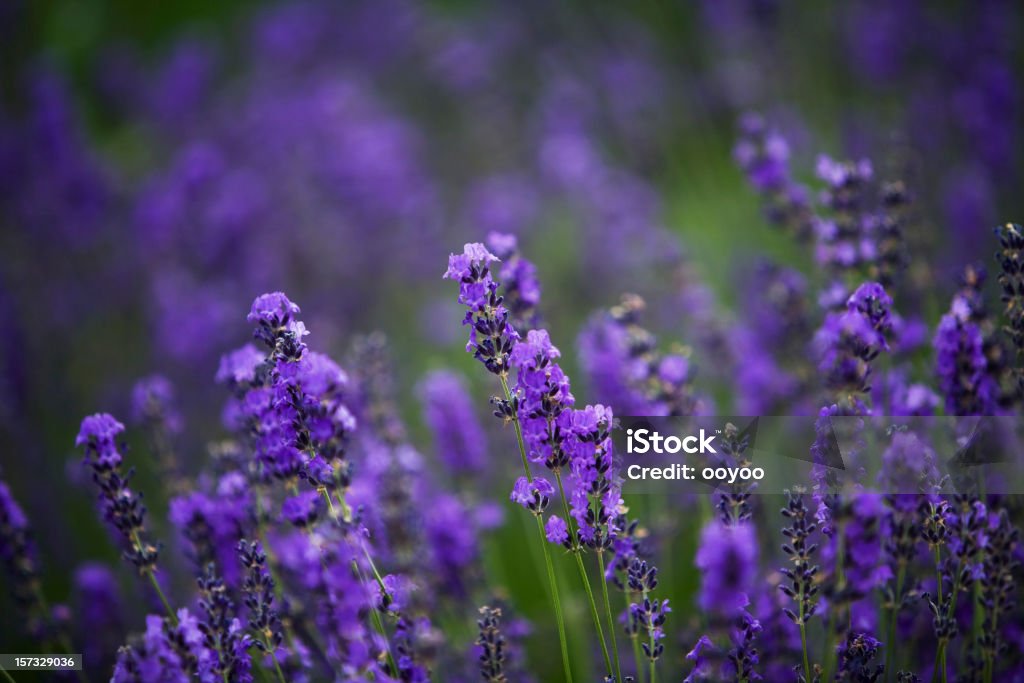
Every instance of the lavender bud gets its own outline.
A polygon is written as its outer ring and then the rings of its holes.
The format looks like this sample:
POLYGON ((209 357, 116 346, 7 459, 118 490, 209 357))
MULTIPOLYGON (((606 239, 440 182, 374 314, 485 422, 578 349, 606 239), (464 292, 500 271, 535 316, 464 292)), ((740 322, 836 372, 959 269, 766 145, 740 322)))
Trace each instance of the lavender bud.
POLYGON ((492 683, 503 683, 507 680, 504 669, 505 653, 505 639, 501 631, 501 609, 484 606, 479 609, 481 617, 477 622, 479 634, 475 643, 481 650, 479 657, 481 675, 483 680, 492 683))

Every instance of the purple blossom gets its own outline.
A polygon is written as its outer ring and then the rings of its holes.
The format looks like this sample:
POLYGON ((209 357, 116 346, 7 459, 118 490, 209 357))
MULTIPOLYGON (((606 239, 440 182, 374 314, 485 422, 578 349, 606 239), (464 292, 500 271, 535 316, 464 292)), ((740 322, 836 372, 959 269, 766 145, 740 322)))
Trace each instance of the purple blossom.
POLYGON ((755 191, 762 195, 764 213, 770 222, 785 228, 801 239, 805 239, 810 235, 813 216, 810 206, 810 194, 807 188, 792 179, 789 165, 790 147, 785 137, 779 132, 771 128, 760 115, 751 112, 743 115, 739 121, 739 138, 733 150, 733 157, 755 191))
POLYGON ((166 624, 164 619, 155 615, 147 615, 145 621, 146 627, 142 639, 134 645, 121 648, 118 652, 118 656, 111 680, 115 683, 135 683, 142 681, 187 680, 189 673, 187 669, 189 660, 194 657, 197 668, 200 663, 207 668, 211 659, 211 653, 204 647, 197 620, 185 609, 176 614, 180 625, 173 629, 166 624), (176 637, 170 638, 167 630, 173 630, 176 637))
POLYGON ((698 601, 703 610, 730 617, 749 604, 757 570, 758 546, 753 526, 747 523, 726 525, 717 520, 709 523, 702 532, 694 563, 701 572, 702 581, 698 601))
POLYGON ((120 469, 122 458, 114 439, 124 430, 124 426, 109 414, 97 414, 83 419, 75 444, 84 447, 85 463, 93 470, 93 478, 99 490, 100 508, 104 518, 120 533, 122 542, 127 547, 123 555, 143 573, 154 573, 160 548, 146 541, 145 524, 146 510, 140 494, 129 487, 131 472, 124 476, 120 469))
POLYGON ((555 544, 563 544, 567 542, 568 538, 568 528, 565 521, 556 515, 550 515, 545 525, 545 533, 548 541, 555 544))
POLYGON ((952 302, 950 312, 943 316, 937 328, 933 342, 936 354, 936 370, 939 388, 944 396, 945 410, 949 415, 989 415, 998 414, 999 387, 989 372, 988 363, 984 350, 984 340, 980 327, 970 320, 970 310, 965 299, 957 295, 952 302))
POLYGON ((132 389, 132 414, 135 421, 139 422, 158 423, 170 433, 178 433, 182 427, 182 418, 177 408, 174 387, 166 377, 159 375, 154 375, 139 380, 132 389))
POLYGON ((0 481, 0 565, 11 588, 11 594, 17 606, 24 614, 27 619, 27 630, 32 637, 42 637, 46 615, 37 586, 40 579, 37 550, 27 516, 12 495, 6 482, 0 481))
POLYGON ((465 595, 468 588, 467 575, 471 574, 474 564, 478 561, 480 551, 476 525, 472 523, 476 511, 468 509, 456 496, 448 494, 439 494, 430 504, 431 514, 426 518, 424 532, 432 556, 436 579, 442 591, 455 595, 465 595))
POLYGON ((215 379, 219 383, 225 383, 235 385, 247 384, 255 381, 257 369, 266 359, 266 355, 262 353, 252 344, 247 344, 221 357, 215 379))
POLYGON ((694 370, 688 356, 676 353, 662 354, 656 351, 657 339, 639 324, 640 313, 645 309, 645 301, 634 295, 626 295, 618 306, 594 316, 581 333, 578 342, 582 362, 598 398, 622 414, 643 415, 689 415, 703 413, 704 399, 692 390, 694 370))
POLYGON ((382 577, 383 588, 380 584, 373 584, 376 592, 376 601, 377 609, 399 614, 405 611, 409 605, 411 594, 415 588, 405 576, 388 574, 382 577))
POLYGON ((518 336, 510 321, 510 314, 497 293, 498 285, 493 279, 489 265, 498 259, 481 244, 471 243, 465 245, 463 254, 452 254, 449 259, 449 266, 443 277, 459 281, 459 302, 468 308, 462 324, 471 326, 470 336, 465 350, 474 352, 474 357, 481 361, 490 372, 503 376, 508 373, 509 357, 518 336))
POLYGON ((74 574, 74 605, 85 627, 79 637, 83 650, 84 667, 89 670, 101 667, 116 649, 123 634, 123 603, 114 574, 106 565, 90 562, 77 567, 74 574))
POLYGON ((284 360, 296 360, 304 353, 306 346, 301 339, 309 333, 303 322, 294 317, 300 312, 299 307, 288 299, 283 292, 273 292, 258 296, 253 302, 247 321, 256 326, 254 332, 254 337, 260 340, 274 352, 275 357, 284 360))
POLYGON ((874 658, 883 644, 868 633, 849 632, 845 642, 837 646, 837 650, 839 657, 839 675, 846 677, 851 680, 877 680, 881 675, 884 669, 883 665, 874 663, 874 658))
POLYGON ((489 264, 498 261, 498 257, 493 254, 481 243, 467 243, 462 254, 451 254, 449 258, 449 265, 442 277, 460 282, 459 303, 466 305, 472 310, 480 310, 486 303, 489 283, 493 282, 489 273, 489 264))
POLYGON ((273 329, 283 328, 291 324, 300 310, 299 306, 290 301, 283 292, 273 292, 258 296, 253 302, 247 320, 250 324, 269 327, 273 329))
POLYGON ((521 340, 513 347, 509 362, 517 371, 515 389, 519 399, 519 417, 530 462, 543 463, 550 469, 563 468, 569 463, 569 455, 566 451, 564 441, 557 432, 556 427, 575 401, 570 389, 569 379, 556 361, 560 356, 560 352, 551 342, 546 330, 530 330, 525 339, 521 340))
POLYGON ((867 383, 871 370, 870 364, 880 352, 890 349, 887 338, 891 329, 892 319, 891 312, 892 300, 879 284, 866 281, 847 299, 846 310, 841 313, 832 312, 827 314, 821 327, 815 335, 814 344, 820 358, 819 369, 825 376, 827 388, 840 394, 845 391, 857 393, 865 392, 869 387, 867 383))
POLYGON ((444 465, 457 475, 478 473, 483 470, 488 446, 484 432, 461 377, 455 373, 441 370, 428 374, 419 385, 418 393, 422 403, 425 420, 432 432, 437 454, 444 465))
POLYGON ((684 679, 684 683, 697 683, 716 679, 715 664, 719 658, 716 647, 709 637, 703 634, 685 658, 694 664, 689 675, 684 679))
POLYGON ((510 312, 512 324, 521 334, 537 325, 539 318, 537 308, 540 302, 541 290, 536 274, 536 268, 531 262, 522 257, 518 250, 516 236, 507 234, 490 233, 487 238, 488 245, 502 264, 499 274, 501 281, 504 304, 510 312))
POLYGON ((245 598, 246 607, 249 611, 249 627, 253 642, 264 652, 273 652, 279 649, 284 639, 284 633, 278 611, 273 606, 275 583, 267 568, 266 555, 263 551, 263 546, 257 541, 251 543, 243 539, 238 546, 239 557, 246 570, 246 577, 242 587, 245 598))
POLYGON ((75 441, 75 446, 91 446, 98 450, 116 446, 114 441, 117 436, 124 431, 125 427, 111 415, 106 413, 99 413, 83 419, 80 430, 75 441))
POLYGON ((536 514, 543 512, 547 507, 551 497, 555 495, 554 485, 542 477, 536 477, 531 481, 524 477, 519 477, 516 481, 511 494, 511 500, 536 514))
POLYGON ((302 528, 309 528, 320 517, 322 510, 322 499, 320 493, 314 490, 310 490, 287 497, 284 501, 281 508, 281 514, 284 519, 294 526, 302 528))

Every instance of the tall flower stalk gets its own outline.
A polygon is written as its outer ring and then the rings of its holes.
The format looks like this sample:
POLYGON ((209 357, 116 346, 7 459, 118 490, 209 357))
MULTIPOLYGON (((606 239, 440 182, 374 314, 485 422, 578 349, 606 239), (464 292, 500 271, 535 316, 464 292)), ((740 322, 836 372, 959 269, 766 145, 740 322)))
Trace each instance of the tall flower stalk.
MULTIPOLYGON (((542 516, 548 502, 545 490, 553 491, 551 484, 542 478, 535 480, 528 460, 519 413, 519 399, 513 395, 508 382, 511 352, 520 337, 510 323, 510 315, 498 293, 498 284, 491 275, 490 264, 499 260, 480 243, 466 245, 463 254, 451 254, 445 277, 459 282, 459 302, 468 308, 462 324, 471 326, 470 337, 466 349, 500 380, 504 398, 494 401, 497 415, 513 424, 529 497, 521 497, 520 501, 534 514, 543 551, 558 633, 564 674, 567 681, 572 682, 563 610, 542 516)), ((517 491, 524 489, 517 481, 517 491)))
POLYGON ((163 605, 171 621, 177 624, 177 617, 162 589, 156 576, 159 547, 148 540, 145 524, 146 510, 140 494, 129 487, 129 481, 133 473, 123 474, 121 470, 122 457, 115 439, 124 431, 124 425, 108 414, 102 413, 86 417, 83 421, 75 444, 84 447, 85 461, 92 469, 93 479, 100 491, 100 506, 103 516, 121 535, 126 547, 122 556, 135 566, 140 575, 146 575, 163 605))

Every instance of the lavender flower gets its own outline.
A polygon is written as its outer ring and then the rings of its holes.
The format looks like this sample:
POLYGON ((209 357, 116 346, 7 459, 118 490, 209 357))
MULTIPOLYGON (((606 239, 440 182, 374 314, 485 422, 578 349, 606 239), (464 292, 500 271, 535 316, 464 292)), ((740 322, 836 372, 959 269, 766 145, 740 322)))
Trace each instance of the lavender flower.
POLYGON ((638 324, 646 303, 636 295, 624 295, 620 304, 593 317, 581 334, 578 342, 584 366, 599 399, 623 414, 672 416, 700 414, 705 410, 705 400, 693 391, 694 369, 688 356, 681 353, 664 354, 657 351, 657 338, 638 324))
POLYGON ((970 318, 970 309, 965 299, 957 296, 953 300, 949 313, 943 316, 937 328, 933 342, 936 353, 936 370, 939 388, 945 398, 946 413, 953 415, 987 415, 996 414, 998 410, 999 387, 989 372, 988 364, 984 351, 984 341, 981 330, 970 318))
POLYGON ((97 563, 86 563, 77 568, 74 574, 74 605, 84 627, 78 635, 83 651, 83 667, 87 670, 111 669, 113 662, 112 657, 123 637, 123 602, 114 575, 107 566, 97 563))
POLYGON ((37 639, 42 636, 47 615, 39 590, 40 577, 35 545, 27 517, 13 497, 7 484, 0 480, 0 561, 10 583, 10 591, 16 604, 26 614, 28 634, 37 639))
POLYGON ((764 212, 769 222, 785 228, 802 240, 809 238, 813 227, 813 216, 810 206, 810 194, 807 188, 791 179, 789 165, 790 148, 785 138, 777 130, 772 130, 759 114, 747 113, 742 116, 739 123, 740 137, 733 150, 733 157, 743 171, 754 190, 763 196, 764 212))
POLYGON ((247 572, 243 585, 244 601, 248 611, 248 623, 254 642, 260 649, 273 655, 276 661, 276 650, 280 647, 283 640, 282 626, 277 610, 273 607, 275 583, 267 568, 267 558, 259 542, 250 542, 243 539, 239 543, 237 548, 241 561, 247 572))
POLYGON ((431 679, 429 666, 422 660, 421 641, 431 640, 431 629, 429 620, 423 619, 411 620, 401 616, 396 623, 394 639, 395 645, 397 672, 399 679, 411 683, 427 683, 431 679))
POLYGON ((138 380, 132 390, 132 411, 133 419, 138 422, 160 425, 171 434, 180 432, 182 428, 182 418, 175 404, 175 394, 174 387, 168 379, 161 375, 155 375, 138 380))
POLYGON ((550 515, 545 526, 546 537, 549 542, 557 544, 567 544, 569 537, 569 532, 565 520, 556 515, 550 515))
POLYGON ((206 618, 197 625, 203 636, 203 644, 215 654, 215 659, 209 663, 211 673, 225 680, 237 680, 243 683, 251 682, 251 660, 247 650, 250 644, 250 638, 244 632, 239 620, 233 616, 233 603, 222 580, 214 574, 213 566, 209 566, 205 575, 198 580, 199 590, 202 597, 199 604, 206 618))
POLYGON ((789 493, 787 506, 781 512, 789 521, 789 526, 783 529, 782 533, 787 539, 782 548, 793 564, 792 568, 784 568, 780 570, 789 581, 789 585, 780 585, 780 590, 796 604, 796 611, 787 608, 783 611, 792 621, 803 629, 809 619, 815 612, 817 602, 815 598, 819 590, 815 577, 819 569, 817 565, 813 564, 818 545, 810 539, 817 529, 804 502, 802 491, 796 490, 789 493))
POLYGON ((292 302, 281 291, 261 295, 254 300, 246 321, 257 326, 253 335, 273 349, 284 359, 297 359, 305 348, 302 338, 308 333, 303 323, 295 317, 300 312, 300 308, 292 302))
POLYGON ((1014 571, 1020 562, 1016 553, 1019 540, 1019 530, 1010 523, 1005 510, 989 515, 988 544, 985 551, 982 571, 984 577, 981 581, 981 603, 984 607, 984 619, 978 644, 984 664, 985 680, 992 680, 999 663, 1005 644, 1000 628, 1001 621, 1009 613, 1015 585, 1014 571))
POLYGON ((519 477, 516 481, 511 494, 511 500, 535 514, 541 514, 547 507, 551 498, 555 493, 554 486, 547 480, 539 477, 529 480, 525 477, 519 477))
MULTIPOLYGON (((1022 252, 1024 252, 1024 234, 1020 225, 1009 223, 995 230, 1001 246, 996 256, 1002 270, 998 280, 1002 290, 1002 299, 1004 303, 1007 322, 1006 331, 1019 358, 1024 352, 1024 263, 1022 263, 1022 252)), ((1024 374, 1018 366, 1014 371, 1017 385, 1016 389, 1018 397, 1024 394, 1024 374)))
POLYGON ((474 353, 474 357, 481 361, 490 372, 503 376, 508 374, 509 357, 518 335, 510 321, 510 315, 497 291, 498 286, 491 276, 490 264, 499 260, 480 243, 466 243, 463 254, 452 254, 444 277, 460 282, 459 302, 469 308, 462 324, 471 326, 470 337, 466 349, 474 353))
MULTIPOLYGON (((349 435, 355 428, 355 420, 342 397, 349 381, 346 373, 327 356, 308 350, 303 338, 308 333, 302 321, 295 318, 300 309, 281 292, 257 296, 248 318, 257 326, 254 335, 268 347, 269 355, 254 368, 255 355, 247 346, 222 359, 218 377, 232 385, 236 392, 236 400, 228 412, 230 424, 245 425, 252 431, 263 475, 290 481, 302 477, 318 488, 345 490, 349 484, 350 470, 345 455, 349 435)), ((308 516, 293 505, 291 511, 302 517, 308 516)))
POLYGON ((637 634, 647 639, 640 642, 644 654, 649 660, 653 677, 654 664, 665 650, 662 641, 664 637, 663 626, 671 610, 667 599, 661 600, 650 597, 650 593, 656 589, 658 584, 657 568, 636 557, 630 565, 628 576, 628 584, 630 592, 639 596, 639 600, 630 604, 628 613, 627 634, 637 634))
POLYGON ((491 232, 487 238, 487 244, 502 264, 499 274, 502 283, 504 304, 509 311, 512 326, 522 335, 539 324, 538 306, 540 302, 541 288, 536 276, 536 267, 518 252, 517 238, 513 235, 491 232))
POLYGON ((442 463, 457 475, 480 473, 484 468, 484 454, 487 450, 486 437, 466 390, 463 380, 458 374, 446 371, 435 371, 425 377, 419 387, 419 394, 423 407, 424 417, 433 434, 436 452, 442 463))
POLYGON ((127 547, 123 557, 135 565, 140 573, 154 574, 159 553, 159 547, 147 541, 145 526, 146 509, 142 502, 141 494, 134 491, 128 485, 133 472, 123 475, 120 468, 122 458, 115 440, 124 430, 124 426, 109 414, 102 413, 87 417, 83 420, 80 431, 76 439, 76 445, 84 447, 86 464, 92 468, 94 480, 100 490, 100 508, 104 517, 122 536, 122 540, 127 547))
POLYGON ((477 622, 479 634, 475 643, 481 650, 479 657, 481 678, 490 683, 503 683, 507 680, 504 668, 505 660, 505 638, 501 631, 501 609, 484 606, 479 609, 481 617, 477 622))
POLYGON ((198 622, 186 609, 177 612, 178 627, 169 626, 163 618, 153 615, 147 615, 145 632, 138 642, 122 647, 119 651, 111 680, 115 683, 141 683, 158 680, 184 680, 199 673, 200 664, 208 677, 212 654, 205 647, 202 634, 198 627, 198 622))
POLYGON ((571 392, 569 380, 555 360, 561 356, 560 352, 551 342, 546 330, 530 330, 525 340, 519 341, 513 348, 509 361, 510 365, 517 369, 516 395, 521 426, 530 462, 542 463, 552 471, 561 470, 569 464, 570 455, 566 450, 561 428, 565 425, 564 415, 568 418, 575 400, 571 392))
POLYGON ((281 512, 282 517, 294 526, 301 528, 309 528, 319 519, 322 514, 323 500, 320 494, 314 490, 299 493, 286 498, 282 505, 281 512))
POLYGON ((871 372, 870 364, 880 352, 889 349, 887 336, 891 329, 892 321, 891 312, 892 300, 879 283, 865 282, 847 300, 845 313, 827 313, 823 324, 814 337, 814 344, 819 353, 819 369, 824 375, 827 388, 841 395, 848 392, 855 395, 869 390, 868 380, 871 372))
POLYGON ((703 529, 694 564, 701 572, 702 581, 697 603, 707 612, 730 619, 749 603, 757 566, 757 542, 752 525, 743 523, 727 526, 716 520, 711 522, 703 529))
POLYGON ((702 681, 715 681, 715 665, 720 656, 714 644, 708 636, 702 634, 693 648, 686 656, 687 660, 693 662, 693 668, 688 676, 684 679, 684 683, 698 683, 702 681))
POLYGON ((756 681, 762 678, 754 668, 760 661, 758 651, 754 644, 763 629, 759 621, 743 610, 740 614, 736 624, 730 631, 730 639, 733 645, 727 656, 732 669, 731 673, 738 681, 756 681))
POLYGON ((880 678, 884 671, 884 666, 872 663, 881 645, 879 641, 869 634, 849 632, 845 642, 838 648, 839 658, 839 668, 837 674, 837 681, 853 681, 867 683, 872 683, 880 678))

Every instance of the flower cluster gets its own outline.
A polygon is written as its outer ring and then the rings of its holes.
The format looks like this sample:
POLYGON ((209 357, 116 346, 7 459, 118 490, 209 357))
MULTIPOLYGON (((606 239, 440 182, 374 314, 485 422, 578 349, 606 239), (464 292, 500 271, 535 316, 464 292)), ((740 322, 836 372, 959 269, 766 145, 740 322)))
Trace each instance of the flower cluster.
POLYGON ((459 302, 468 308, 463 324, 471 326, 470 337, 466 348, 494 374, 507 375, 511 350, 518 336, 510 321, 510 314, 503 304, 503 298, 497 294, 498 284, 492 277, 490 264, 499 260, 480 243, 466 244, 463 254, 452 254, 444 277, 459 282, 459 302))
POLYGON ((84 448, 86 464, 92 469, 93 479, 99 489, 100 508, 105 519, 120 533, 122 542, 126 548, 124 555, 126 559, 136 566, 140 573, 154 573, 160 549, 147 540, 145 527, 146 509, 140 494, 129 487, 132 470, 125 474, 121 470, 122 456, 116 440, 125 427, 110 414, 100 413, 85 418, 82 422, 75 444, 84 448))
POLYGON ((732 152, 737 163, 746 175, 753 189, 764 197, 764 213, 768 221, 785 228, 802 240, 807 240, 815 229, 809 189, 792 179, 789 165, 790 147, 785 138, 779 131, 771 129, 762 116, 749 111, 740 118, 739 129, 739 139, 732 152))
POLYGON ((865 282, 847 299, 844 312, 829 312, 814 339, 814 344, 819 353, 819 370, 826 378, 826 387, 840 396, 855 396, 866 392, 870 389, 869 380, 872 362, 880 352, 890 349, 887 338, 892 326, 892 299, 879 283, 865 282))
POLYGON ((598 398, 621 414, 674 416, 700 414, 707 410, 706 399, 694 392, 693 385, 695 371, 686 348, 664 353, 657 350, 657 338, 639 324, 645 305, 644 299, 635 295, 624 295, 620 304, 594 316, 580 335, 578 343, 585 370, 598 398))

